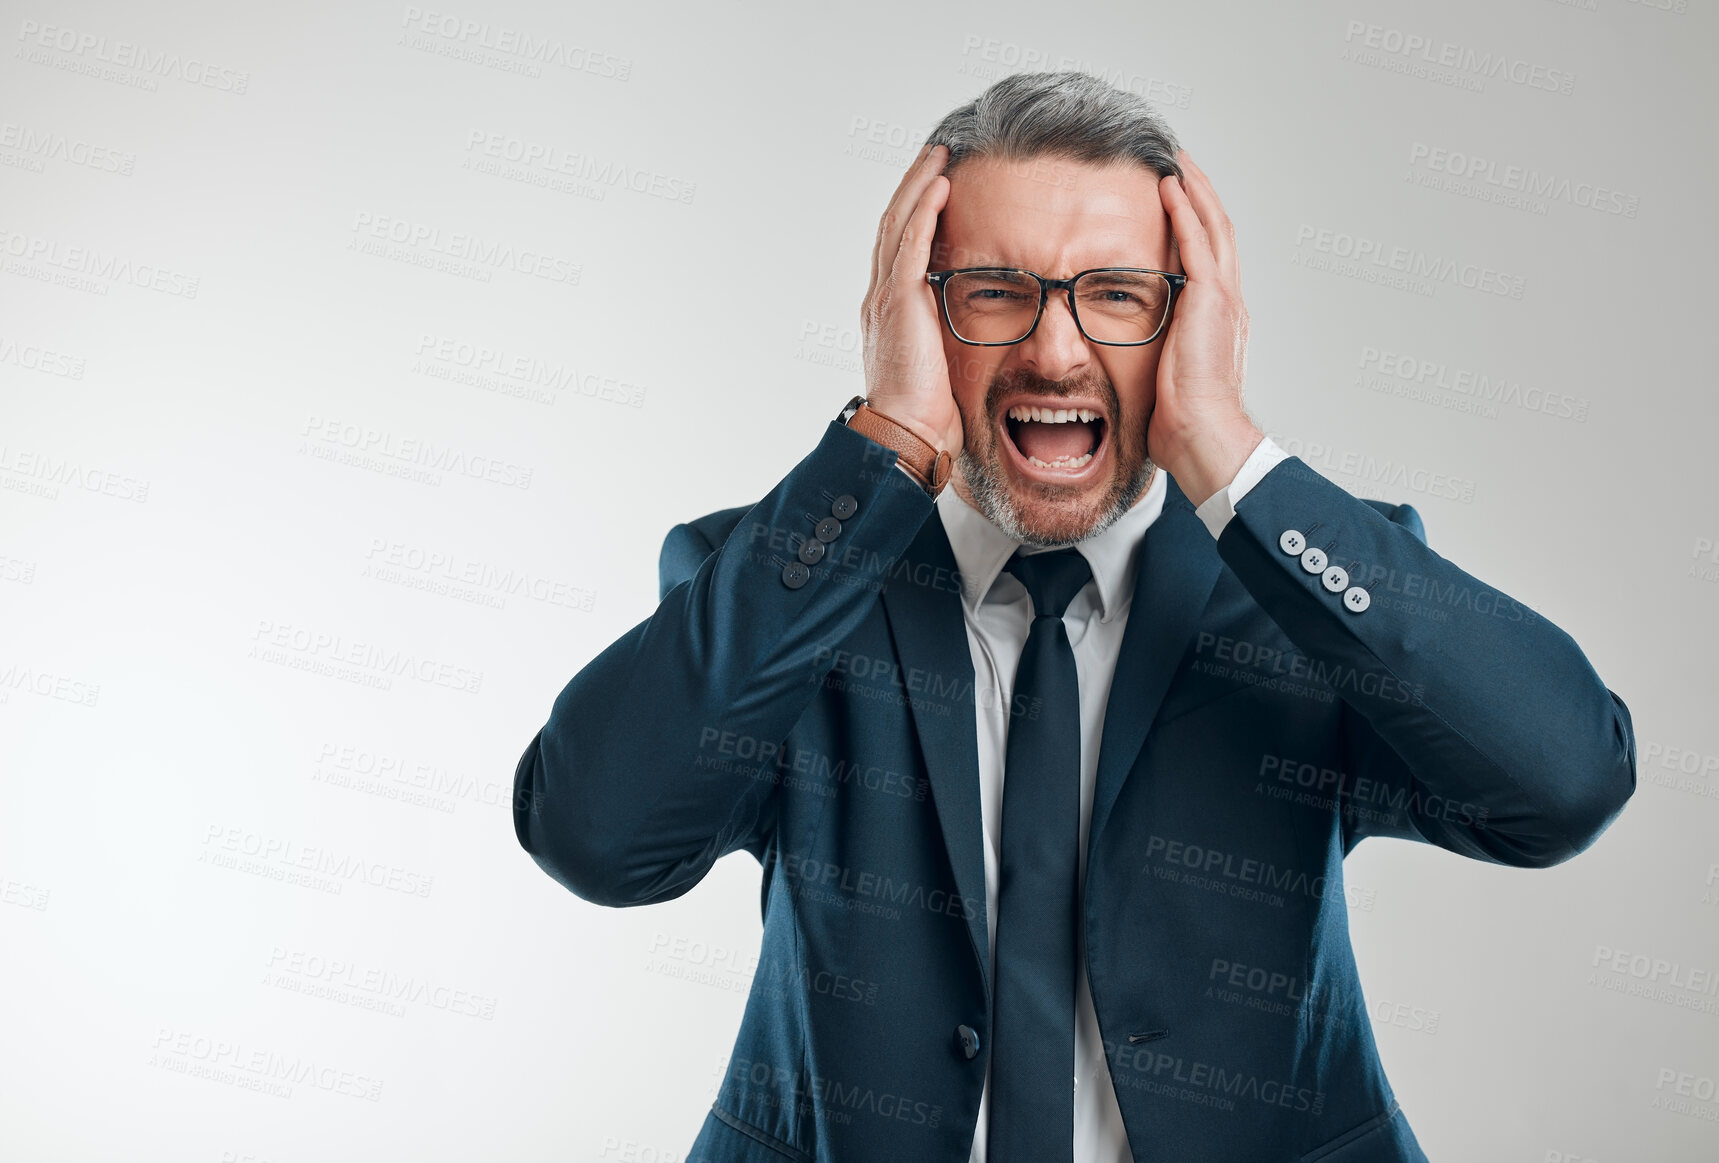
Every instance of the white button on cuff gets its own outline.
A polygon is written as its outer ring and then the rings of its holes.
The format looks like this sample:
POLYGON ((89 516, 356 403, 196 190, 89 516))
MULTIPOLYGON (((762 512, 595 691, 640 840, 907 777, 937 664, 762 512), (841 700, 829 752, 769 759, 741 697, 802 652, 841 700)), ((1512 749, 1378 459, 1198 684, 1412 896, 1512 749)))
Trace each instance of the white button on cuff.
POLYGON ((1349 578, 1346 570, 1339 566, 1332 566, 1323 573, 1322 583, 1329 592, 1340 593, 1348 586, 1349 578))
POLYGON ((1370 606, 1370 595, 1367 590, 1359 586, 1353 586, 1348 589, 1344 596, 1344 605, 1351 613, 1359 613, 1364 611, 1370 606))
POLYGON ((1328 564, 1325 552, 1317 547, 1309 547, 1301 554, 1300 559, 1302 567, 1306 572, 1314 574, 1322 573, 1328 564))
POLYGON ((1279 541, 1280 549, 1286 554, 1299 556, 1306 547, 1305 538, 1300 531, 1293 529, 1282 532, 1279 541))

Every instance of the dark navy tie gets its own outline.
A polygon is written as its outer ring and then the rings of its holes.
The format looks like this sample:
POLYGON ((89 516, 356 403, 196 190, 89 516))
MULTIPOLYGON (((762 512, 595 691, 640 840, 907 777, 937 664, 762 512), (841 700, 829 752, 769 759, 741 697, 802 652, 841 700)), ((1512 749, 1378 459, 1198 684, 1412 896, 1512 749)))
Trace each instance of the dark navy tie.
POLYGON ((1033 618, 1015 678, 1006 738, 994 972, 993 1046, 986 1163, 1068 1163, 1072 1158, 1081 746, 1078 680, 1074 656, 1062 619, 1068 604, 1091 577, 1090 564, 1072 548, 1023 556, 1019 551, 1003 567, 1021 581, 1032 598, 1033 618))

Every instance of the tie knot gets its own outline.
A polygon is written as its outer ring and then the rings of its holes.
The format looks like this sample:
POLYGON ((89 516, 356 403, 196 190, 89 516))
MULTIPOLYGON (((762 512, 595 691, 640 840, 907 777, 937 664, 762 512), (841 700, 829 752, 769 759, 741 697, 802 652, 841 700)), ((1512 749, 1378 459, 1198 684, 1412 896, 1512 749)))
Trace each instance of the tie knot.
POLYGON ((1018 549, 1005 564, 1004 569, 1020 580, 1032 598, 1035 618, 1046 617, 1060 619, 1075 596, 1092 576, 1090 564, 1076 548, 1069 548, 1024 556, 1018 549))

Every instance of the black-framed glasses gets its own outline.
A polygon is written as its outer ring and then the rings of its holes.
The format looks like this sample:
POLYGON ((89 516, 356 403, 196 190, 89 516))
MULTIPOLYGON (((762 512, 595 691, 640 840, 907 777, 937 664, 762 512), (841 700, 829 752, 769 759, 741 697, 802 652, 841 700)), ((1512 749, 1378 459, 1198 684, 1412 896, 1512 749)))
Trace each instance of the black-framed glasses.
POLYGON ((1036 330, 1051 290, 1066 291, 1070 311, 1081 334, 1094 343, 1116 346, 1136 346, 1151 343, 1163 332, 1176 295, 1188 281, 1184 275, 1144 268, 1108 267, 1085 270, 1068 279, 1051 279, 1019 268, 979 267, 927 272, 926 280, 938 288, 945 321, 957 339, 972 346, 1002 346, 1022 342, 1036 330))

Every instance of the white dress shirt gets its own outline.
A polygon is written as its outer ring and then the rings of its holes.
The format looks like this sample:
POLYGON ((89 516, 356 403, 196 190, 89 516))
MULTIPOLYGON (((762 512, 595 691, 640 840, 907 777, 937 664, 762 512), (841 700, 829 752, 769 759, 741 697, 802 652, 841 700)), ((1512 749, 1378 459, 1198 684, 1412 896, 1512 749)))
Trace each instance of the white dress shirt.
MULTIPOLYGON (((1001 568, 1020 545, 947 487, 936 502, 964 584, 962 601, 975 678, 979 778, 990 952, 994 964, 1006 729, 1014 679, 1031 621, 1031 601, 1023 585, 1001 568)), ((1166 476, 1160 469, 1139 501, 1106 531, 1075 546, 1091 565, 1093 577, 1072 600, 1063 618, 1075 658, 1079 688, 1081 751, 1079 868, 1083 891, 1088 830, 1105 709, 1133 594, 1140 541, 1162 510, 1167 490, 1166 476)), ((1131 1154, 1104 1053, 1082 952, 1076 972, 1074 1163, 1131 1163, 1131 1154)), ((1220 535, 1243 495, 1288 454, 1268 439, 1261 440, 1230 484, 1195 510, 1215 538, 1220 535)), ((991 1082, 987 1072, 969 1163, 985 1163, 991 1082)))

